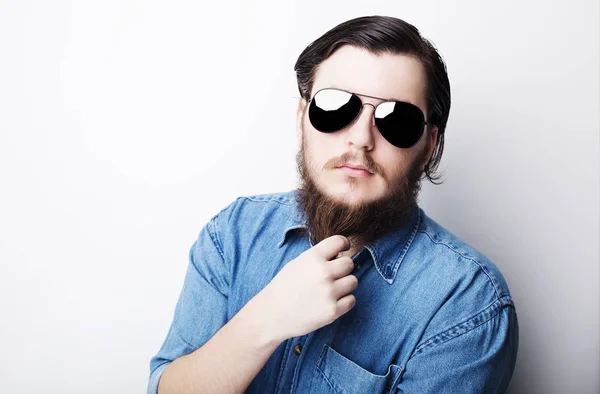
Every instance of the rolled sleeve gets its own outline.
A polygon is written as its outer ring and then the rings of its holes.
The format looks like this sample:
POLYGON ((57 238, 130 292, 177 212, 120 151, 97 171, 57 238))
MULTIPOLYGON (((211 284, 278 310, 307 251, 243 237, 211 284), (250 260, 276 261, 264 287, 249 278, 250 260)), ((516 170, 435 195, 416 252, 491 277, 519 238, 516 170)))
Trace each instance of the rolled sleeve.
POLYGON ((164 371, 168 366, 171 362, 165 362, 167 363, 161 364, 152 371, 150 377, 148 384, 147 391, 148 394, 156 394, 158 391, 158 384, 161 376, 164 371))
POLYGON ((217 222, 219 216, 214 216, 202 230, 190 249, 189 256, 189 262, 183 286, 176 305, 172 323, 165 339, 159 351, 150 361, 150 375, 147 390, 147 394, 157 394, 159 381, 164 371, 172 361, 196 350, 208 341, 227 321, 227 309, 231 271, 225 261, 217 231, 218 227, 217 222))
POLYGON ((519 341, 517 316, 513 306, 497 303, 473 318, 449 329, 418 346, 413 355, 406 364, 402 378, 397 387, 396 393, 505 393, 514 369, 519 341))

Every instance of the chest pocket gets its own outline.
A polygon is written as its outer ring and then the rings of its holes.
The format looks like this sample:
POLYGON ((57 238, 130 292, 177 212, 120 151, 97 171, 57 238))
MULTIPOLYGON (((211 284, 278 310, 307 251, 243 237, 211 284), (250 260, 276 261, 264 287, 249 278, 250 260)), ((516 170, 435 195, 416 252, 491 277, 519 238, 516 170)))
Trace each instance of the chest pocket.
POLYGON ((380 375, 374 374, 345 357, 326 344, 317 363, 316 369, 320 372, 331 388, 333 393, 343 394, 388 393, 393 392, 399 378, 401 370, 398 365, 391 364, 388 369, 386 375, 380 375))

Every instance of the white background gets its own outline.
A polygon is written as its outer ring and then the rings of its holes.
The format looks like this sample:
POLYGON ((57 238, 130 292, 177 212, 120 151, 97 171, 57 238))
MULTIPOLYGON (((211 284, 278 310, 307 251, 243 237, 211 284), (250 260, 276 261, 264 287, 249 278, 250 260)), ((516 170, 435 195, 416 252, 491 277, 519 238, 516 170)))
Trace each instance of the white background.
POLYGON ((150 361, 165 337, 184 278, 189 248, 207 220, 237 196, 288 190, 296 186, 294 116, 297 93, 293 65, 303 48, 334 25, 357 16, 379 14, 397 16, 417 26, 439 49, 447 64, 452 90, 452 104, 442 165, 447 181, 439 187, 426 183, 419 203, 430 216, 491 258, 505 275, 517 305, 522 338, 510 393, 597 393, 599 388, 599 9, 597 1, 544 2, 528 1, 338 1, 255 2, 141 1, 0 1, 0 362, 0 384, 2 393, 145 393, 150 361))

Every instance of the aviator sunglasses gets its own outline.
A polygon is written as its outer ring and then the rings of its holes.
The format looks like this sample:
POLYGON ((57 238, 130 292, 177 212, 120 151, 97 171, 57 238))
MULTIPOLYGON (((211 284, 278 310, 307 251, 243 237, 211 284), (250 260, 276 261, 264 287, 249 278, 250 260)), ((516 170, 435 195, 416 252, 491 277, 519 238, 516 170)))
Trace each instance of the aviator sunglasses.
POLYGON ((308 117, 313 127, 317 130, 324 133, 332 133, 343 129, 351 125, 359 116, 364 105, 370 105, 374 107, 374 122, 377 128, 384 138, 393 145, 399 148, 410 148, 419 141, 424 131, 424 126, 428 124, 421 109, 415 105, 407 102, 391 100, 360 94, 353 93, 335 88, 325 88, 316 92, 309 102, 308 117), (362 102, 359 96, 386 100, 376 105, 362 102))

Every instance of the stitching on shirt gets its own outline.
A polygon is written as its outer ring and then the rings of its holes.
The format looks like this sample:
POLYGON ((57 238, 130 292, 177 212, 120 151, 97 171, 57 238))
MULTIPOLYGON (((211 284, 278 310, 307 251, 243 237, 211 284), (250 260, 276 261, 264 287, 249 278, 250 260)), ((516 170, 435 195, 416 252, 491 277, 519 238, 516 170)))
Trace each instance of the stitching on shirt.
POLYGON ((403 260, 408 250, 411 246, 418 231, 422 220, 420 208, 417 212, 418 216, 415 224, 410 235, 404 240, 405 244, 401 254, 396 264, 395 269, 392 274, 392 278, 395 278, 400 265, 399 263, 403 260))
POLYGON ((222 258, 224 262, 225 260, 224 252, 220 238, 218 234, 219 230, 219 226, 218 225, 217 220, 226 210, 230 209, 233 205, 237 203, 240 198, 236 198, 233 202, 224 207, 215 215, 210 219, 206 226, 212 241, 222 258))
POLYGON ((292 205, 291 198, 285 197, 283 193, 278 193, 276 194, 269 194, 249 196, 238 197, 244 199, 246 199, 255 202, 272 202, 272 201, 280 203, 284 205, 292 205))
MULTIPOLYGON (((293 200, 286 196, 289 193, 274 193, 270 194, 265 194, 249 196, 242 196, 237 199, 244 199, 249 201, 263 203, 276 202, 282 205, 288 206, 288 207, 293 205, 292 201, 293 200)), ((307 227, 303 224, 295 224, 283 230, 283 235, 277 246, 280 247, 284 244, 287 239, 287 235, 290 230, 298 229, 307 227)))
POLYGON ((426 340, 416 347, 415 350, 409 359, 436 345, 441 344, 466 333, 486 323, 498 315, 504 307, 510 307, 514 308, 514 303, 511 297, 507 295, 496 300, 482 311, 462 322, 426 340))
POLYGON ((321 374, 324 379, 328 384, 333 391, 335 393, 339 393, 339 392, 333 384, 321 369, 317 367, 318 372, 321 374))
POLYGON ((387 283, 392 284, 395 279, 396 275, 401 263, 412 244, 422 221, 421 212, 419 209, 417 212, 417 218, 413 227, 410 234, 409 234, 398 244, 404 244, 403 250, 401 252, 397 260, 392 264, 388 264, 394 268, 390 278, 387 278, 384 273, 381 272, 380 267, 378 263, 379 255, 375 249, 369 244, 365 245, 365 248, 370 251, 372 256, 375 267, 378 272, 381 276, 387 283))
POLYGON ((328 350, 327 351, 327 346, 323 346, 323 348, 317 362, 316 361, 315 368, 322 376, 329 385, 334 392, 334 393, 338 393, 339 392, 334 385, 329 379, 323 370, 319 367, 322 363, 328 350))
POLYGON ((426 229, 422 229, 418 231, 424 233, 430 238, 433 243, 440 244, 445 246, 465 259, 469 260, 473 262, 478 265, 480 269, 484 272, 491 282, 495 292, 498 299, 506 295, 500 292, 496 283, 494 279, 490 273, 485 266, 484 266, 477 260, 471 256, 466 254, 462 251, 457 249, 452 245, 448 244, 448 243, 441 240, 436 240, 426 229))
POLYGON ((195 346, 191 344, 177 331, 176 330, 176 334, 182 342, 183 342, 193 350, 199 348, 198 346, 195 346))
POLYGON ((275 393, 279 392, 279 388, 281 383, 283 379, 283 374, 288 360, 290 356, 289 354, 290 348, 292 344, 291 339, 288 338, 285 342, 287 343, 284 347, 284 355, 280 368, 275 389, 275 393))
MULTIPOLYGON (((239 197, 228 205, 220 210, 217 214, 212 217, 207 224, 206 227, 209 233, 211 240, 218 252, 221 257, 224 264, 226 265, 227 261, 224 254, 224 249, 221 241, 219 235, 219 228, 218 221, 223 213, 224 212, 234 206, 239 200, 239 197)), ((230 265, 227 270, 229 275, 227 279, 228 283, 228 286, 231 286, 233 282, 233 270, 230 265)), ((223 294, 228 298, 230 294, 223 294)))
POLYGON ((211 219, 207 225, 207 228, 209 232, 212 241, 222 258, 224 262, 225 260, 223 249, 220 240, 218 236, 218 226, 216 222, 216 216, 211 219))

